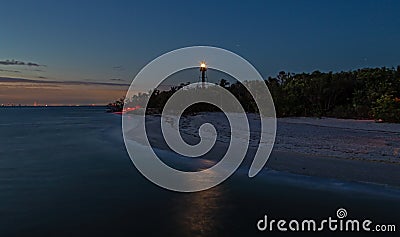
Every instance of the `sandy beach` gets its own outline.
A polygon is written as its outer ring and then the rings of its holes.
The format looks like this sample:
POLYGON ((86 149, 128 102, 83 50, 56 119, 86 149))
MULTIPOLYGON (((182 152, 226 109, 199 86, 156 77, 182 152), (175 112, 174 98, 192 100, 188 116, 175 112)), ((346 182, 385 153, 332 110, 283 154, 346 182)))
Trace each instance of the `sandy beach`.
MULTIPOLYGON (((297 174, 349 181, 373 183, 394 186, 400 186, 400 124, 377 123, 367 120, 349 120, 329 118, 279 118, 276 139, 273 151, 264 169, 269 169, 297 174)), ((199 126, 206 122, 211 122, 217 130, 218 134, 216 143, 210 153, 200 157, 210 166, 216 163, 224 154, 229 144, 229 125, 222 113, 202 113, 197 115, 182 117, 180 123, 180 129, 183 139, 190 144, 195 144, 199 142, 198 131, 199 126)), ((146 118, 147 133, 152 146, 164 150, 170 150, 160 134, 160 116, 153 115, 146 118)), ((258 122, 259 118, 253 114, 248 114, 251 131, 251 139, 244 165, 248 165, 257 149, 260 127, 258 122)), ((135 127, 129 132, 136 141, 143 141, 143 137, 135 137, 135 127)))

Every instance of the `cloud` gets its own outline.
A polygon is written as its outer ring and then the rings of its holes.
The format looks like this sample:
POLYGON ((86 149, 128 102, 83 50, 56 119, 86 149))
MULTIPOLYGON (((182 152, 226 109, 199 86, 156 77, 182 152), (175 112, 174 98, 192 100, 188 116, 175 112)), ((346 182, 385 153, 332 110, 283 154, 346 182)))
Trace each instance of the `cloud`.
POLYGON ((113 66, 112 68, 113 70, 117 70, 121 71, 124 70, 124 67, 120 65, 118 66, 113 66))
POLYGON ((0 69, 0 72, 9 72, 16 73, 20 73, 20 71, 14 70, 0 69))
POLYGON ((44 70, 38 69, 24 69, 27 71, 31 71, 40 72, 44 72, 44 70))
POLYGON ((19 61, 15 60, 2 60, 1 62, 0 60, 0 65, 13 66, 26 66, 35 67, 46 66, 44 65, 40 65, 36 63, 28 62, 19 61))
MULTIPOLYGON (((1 82, 14 83, 30 83, 49 84, 55 84, 74 85, 94 85, 113 86, 129 86, 129 84, 123 83, 118 83, 98 82, 76 81, 66 81, 46 80, 37 80, 22 78, 21 78, 20 78, 0 77, 0 84, 1 82)), ((45 77, 44 77, 40 77, 38 78, 45 79, 45 77)))

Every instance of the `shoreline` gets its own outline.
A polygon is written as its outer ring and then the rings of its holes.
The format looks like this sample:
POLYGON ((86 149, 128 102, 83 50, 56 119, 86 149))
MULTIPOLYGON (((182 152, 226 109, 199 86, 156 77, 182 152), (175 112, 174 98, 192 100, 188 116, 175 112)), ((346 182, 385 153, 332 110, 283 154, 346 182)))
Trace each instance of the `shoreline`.
MULTIPOLYGON (((282 171, 294 174, 353 182, 370 183, 393 186, 397 188, 400 187, 400 160, 375 158, 367 156, 367 158, 359 157, 343 157, 332 155, 313 153, 306 153, 304 149, 298 149, 299 151, 288 149, 280 149, 279 147, 283 143, 276 142, 268 161, 263 169, 270 169, 278 171, 282 171)), ((157 131, 160 121, 160 117, 152 115, 147 118, 146 125, 148 133, 149 140, 154 147, 161 150, 171 151, 163 139, 157 131)), ((192 133, 196 126, 193 117, 187 117, 183 123, 184 130, 181 134, 185 141, 195 145, 199 141, 192 133)), ((226 148, 229 144, 223 140, 217 140, 213 148, 213 155, 206 155, 201 158, 212 161, 213 164, 219 160, 214 157, 222 157, 225 153, 226 148)), ((247 163, 252 161, 257 147, 250 145, 246 156, 242 165, 247 165, 247 163)), ((133 127, 128 134, 136 141, 142 143, 144 138, 135 136, 135 128, 133 127)), ((278 125, 277 141, 279 136, 283 138, 279 133, 280 128, 278 125)), ((330 126, 329 129, 343 129, 343 128, 330 126)), ((202 123, 202 119, 196 119, 196 123, 202 123)), ((302 124, 296 121, 296 126, 302 126, 302 124)), ((344 129, 358 129, 350 126, 344 129)), ((278 123, 283 123, 282 119, 278 119, 278 123)), ((389 132, 384 129, 384 133, 389 132)), ((341 119, 340 122, 346 122, 341 119)), ((310 126, 309 123, 304 126, 310 126)), ((313 145, 318 146, 318 144, 313 145)))
POLYGON ((343 159, 336 157, 320 156, 300 153, 290 152, 272 151, 272 153, 265 167, 279 171, 285 171, 290 173, 304 175, 313 177, 313 176, 352 182, 371 183, 376 184, 394 186, 392 187, 400 188, 400 164, 385 163, 376 161, 356 160, 343 159), (376 172, 378 170, 381 172, 376 172))

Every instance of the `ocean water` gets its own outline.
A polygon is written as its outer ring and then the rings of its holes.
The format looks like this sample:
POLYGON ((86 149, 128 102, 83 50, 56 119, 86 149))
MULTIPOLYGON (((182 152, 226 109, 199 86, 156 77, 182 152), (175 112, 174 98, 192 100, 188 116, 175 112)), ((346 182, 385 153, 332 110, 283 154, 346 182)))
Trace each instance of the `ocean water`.
MULTIPOLYGON (((349 218, 362 220, 369 219, 376 223, 396 224, 400 229, 400 192, 398 188, 381 185, 343 182, 339 180, 335 180, 295 175, 266 169, 252 179, 248 178, 246 169, 242 168, 221 185, 203 192, 182 194, 166 190, 152 184, 137 171, 126 152, 121 133, 121 115, 104 113, 104 107, 22 107, 20 108, 0 108, 0 236, 200 236, 250 236, 307 235, 311 233, 295 233, 261 232, 257 230, 256 223, 267 214, 269 218, 282 219, 324 219, 328 217, 336 217, 337 208, 346 208, 349 218)), ((168 152, 158 151, 169 159, 179 159, 168 152)), ((325 235, 344 233, 325 232, 325 235)))

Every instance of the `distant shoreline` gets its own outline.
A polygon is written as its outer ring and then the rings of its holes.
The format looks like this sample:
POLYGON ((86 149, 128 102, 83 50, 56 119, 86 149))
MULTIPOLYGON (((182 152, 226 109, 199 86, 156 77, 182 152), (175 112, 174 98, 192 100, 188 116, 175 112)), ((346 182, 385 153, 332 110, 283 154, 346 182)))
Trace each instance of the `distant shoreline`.
POLYGON ((19 107, 28 108, 38 108, 55 107, 104 107, 104 108, 108 106, 104 105, 36 105, 38 106, 30 105, 0 105, 0 108, 21 108, 19 107))

